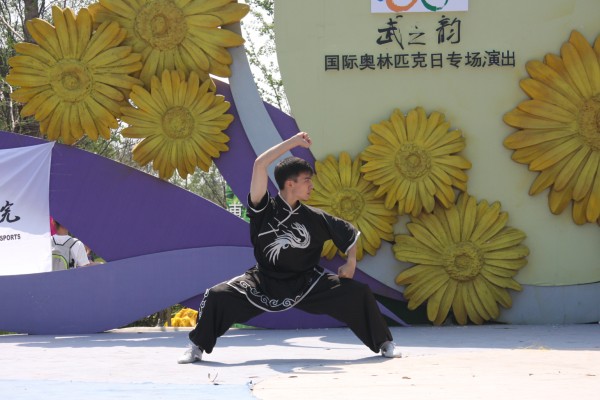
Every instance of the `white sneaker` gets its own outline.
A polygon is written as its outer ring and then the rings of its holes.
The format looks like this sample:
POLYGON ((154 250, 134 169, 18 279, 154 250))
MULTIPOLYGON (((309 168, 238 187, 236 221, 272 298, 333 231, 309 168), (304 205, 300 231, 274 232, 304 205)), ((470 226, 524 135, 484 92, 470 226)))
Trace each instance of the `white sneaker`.
POLYGON ((388 341, 381 346, 381 353, 383 357, 390 358, 401 358, 402 356, 400 349, 397 348, 394 342, 388 341))
POLYGON ((194 362, 202 360, 203 350, 196 345, 190 344, 184 353, 177 361, 180 364, 194 363, 194 362))

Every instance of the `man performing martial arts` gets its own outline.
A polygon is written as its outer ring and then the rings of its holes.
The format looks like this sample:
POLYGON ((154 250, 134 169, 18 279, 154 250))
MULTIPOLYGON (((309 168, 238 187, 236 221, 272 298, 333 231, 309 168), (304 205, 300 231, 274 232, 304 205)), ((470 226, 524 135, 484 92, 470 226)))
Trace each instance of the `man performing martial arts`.
POLYGON ((294 307, 312 314, 326 314, 346 324, 367 347, 385 357, 401 357, 400 353, 393 342, 391 334, 369 287, 365 284, 353 280, 356 266, 356 243, 360 233, 349 223, 301 202, 309 199, 313 187, 311 179, 314 172, 310 164, 304 160, 296 157, 289 157, 277 164, 274 173, 280 194, 272 198, 268 192, 268 167, 286 152, 298 146, 309 148, 312 142, 307 133, 301 132, 266 151, 255 160, 248 199, 251 239, 257 264, 242 275, 207 289, 200 304, 197 325, 188 335, 192 343, 177 363, 191 363, 201 360, 204 352, 211 353, 218 339, 235 323, 242 323, 264 312, 280 312, 294 307), (327 273, 318 264, 324 242, 330 239, 347 255, 346 261, 338 270, 338 275, 327 273))

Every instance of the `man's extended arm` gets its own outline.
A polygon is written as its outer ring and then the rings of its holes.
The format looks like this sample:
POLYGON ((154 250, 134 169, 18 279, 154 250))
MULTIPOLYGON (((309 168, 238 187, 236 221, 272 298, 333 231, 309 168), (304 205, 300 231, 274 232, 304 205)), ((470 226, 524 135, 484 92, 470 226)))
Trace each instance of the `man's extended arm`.
POLYGON ((250 186, 250 200, 253 205, 257 205, 266 193, 268 186, 268 166, 285 153, 294 148, 300 146, 305 148, 309 148, 312 142, 308 134, 304 132, 300 132, 292 137, 272 147, 257 157, 254 163, 251 183, 250 186))
POLYGON ((347 255, 346 263, 339 267, 338 272, 338 276, 341 278, 347 278, 352 279, 355 273, 356 265, 357 262, 356 257, 356 249, 357 245, 356 243, 348 250, 347 255))

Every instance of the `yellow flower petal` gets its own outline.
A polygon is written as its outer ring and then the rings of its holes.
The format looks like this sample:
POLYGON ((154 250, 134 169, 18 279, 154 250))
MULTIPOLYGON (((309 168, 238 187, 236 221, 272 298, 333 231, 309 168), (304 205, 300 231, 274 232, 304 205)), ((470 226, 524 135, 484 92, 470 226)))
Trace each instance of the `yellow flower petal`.
POLYGON ((452 310, 455 318, 457 322, 461 325, 466 325, 469 317, 465 303, 469 299, 465 299, 465 292, 463 284, 459 284, 457 287, 456 293, 453 300, 452 306, 452 310))
POLYGON ((457 281, 449 280, 439 305, 437 315, 433 321, 434 325, 441 325, 446 319, 449 311, 452 306, 454 298, 456 294, 458 285, 457 281))
POLYGON ((527 113, 539 118, 557 121, 563 124, 571 124, 577 115, 563 107, 557 106, 542 100, 533 100, 525 101, 518 105, 519 109, 527 113))

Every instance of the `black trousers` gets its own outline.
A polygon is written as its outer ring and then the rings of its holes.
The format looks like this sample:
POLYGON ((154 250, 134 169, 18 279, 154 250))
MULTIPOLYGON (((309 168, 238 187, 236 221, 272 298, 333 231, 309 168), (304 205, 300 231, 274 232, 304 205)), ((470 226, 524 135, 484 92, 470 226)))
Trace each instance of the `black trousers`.
MULTIPOLYGON (((337 275, 326 274, 319 281, 310 293, 294 307, 313 314, 326 314, 346 324, 362 342, 374 352, 379 352, 381 346, 384 342, 392 340, 392 336, 374 298, 373 294, 368 285, 349 279, 339 279, 337 275)), ((225 283, 221 283, 207 290, 200 305, 197 325, 189 334, 189 339, 207 353, 211 353, 218 338, 222 335, 235 323, 243 323, 254 317, 259 315, 266 311, 250 303, 244 294, 239 292, 225 283)))

